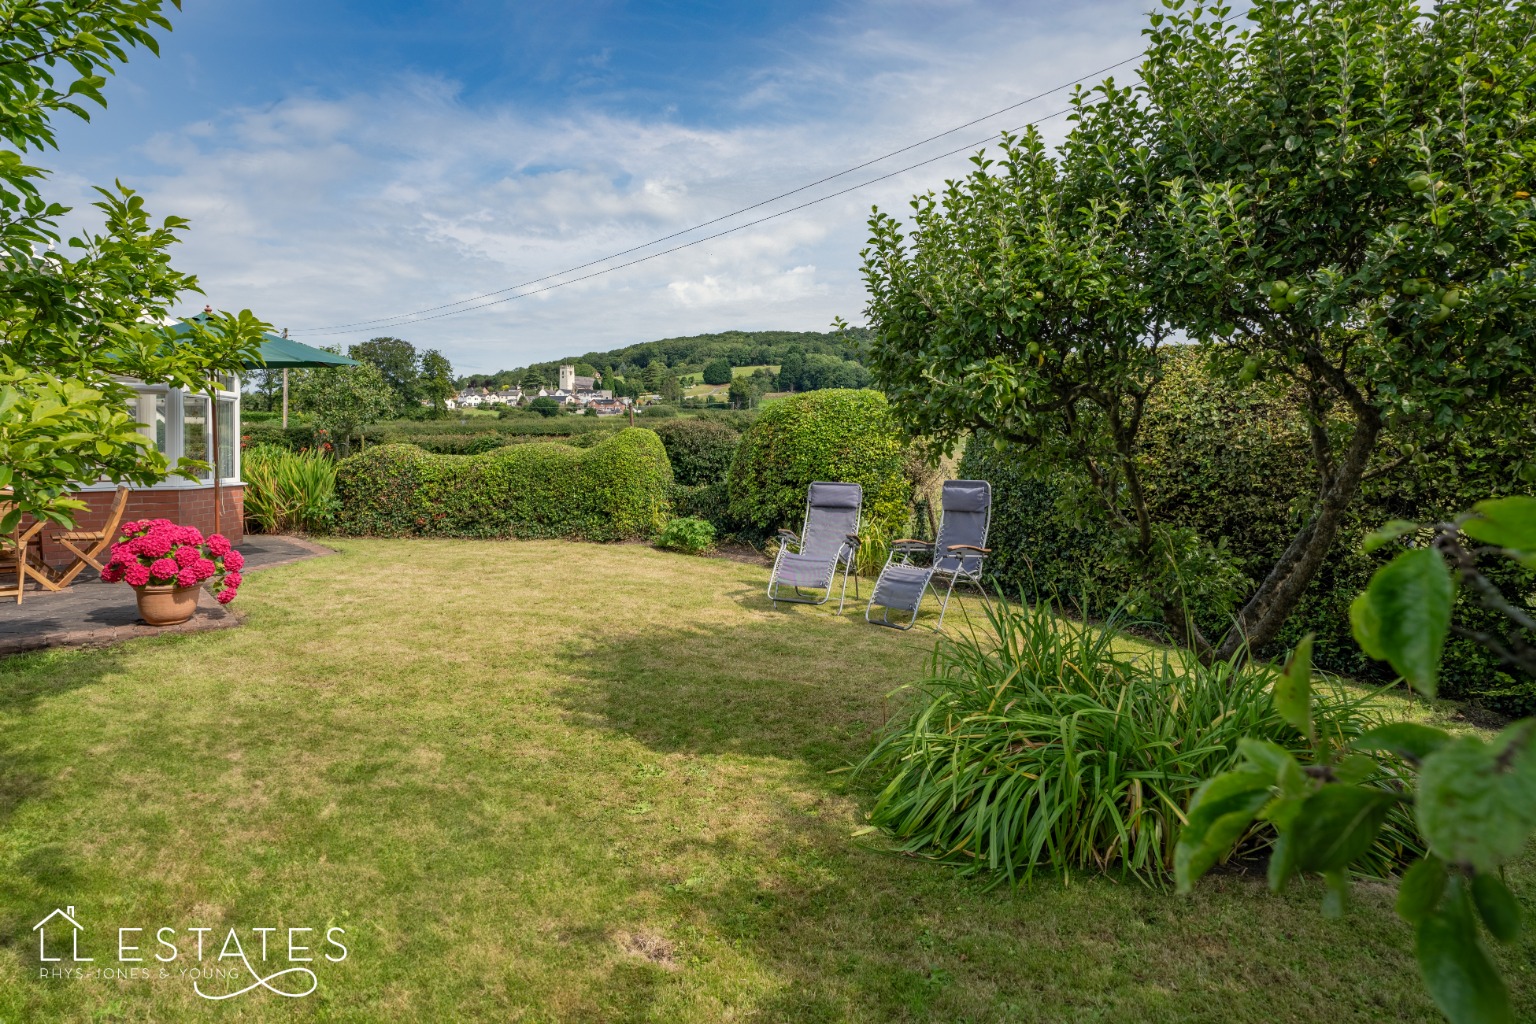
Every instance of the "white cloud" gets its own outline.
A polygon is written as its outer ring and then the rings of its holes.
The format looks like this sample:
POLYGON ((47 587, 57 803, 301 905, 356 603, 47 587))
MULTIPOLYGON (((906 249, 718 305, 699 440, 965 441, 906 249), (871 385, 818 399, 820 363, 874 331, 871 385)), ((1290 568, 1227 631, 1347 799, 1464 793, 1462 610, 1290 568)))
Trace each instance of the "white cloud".
MULTIPOLYGON (((618 252, 776 194, 1132 54, 1140 47, 1141 5, 1124 0, 1030 8, 981 3, 872 2, 848 8, 831 36, 808 40, 773 65, 744 72, 734 124, 706 127, 587 109, 553 113, 464 103, 453 82, 408 77, 383 90, 330 98, 292 95, 266 108, 242 108, 145 143, 152 172, 135 180, 156 212, 190 216, 194 227, 177 264, 198 274, 215 306, 252 309, 279 325, 300 329, 362 321, 464 299, 618 252)), ((903 211, 907 197, 968 169, 963 155, 766 224, 552 291, 457 316, 377 328, 444 351, 459 369, 485 371, 663 336, 738 328, 825 329, 835 314, 859 321, 864 297, 857 264, 870 204, 903 211)), ((1058 109, 1063 94, 741 218, 752 219, 1058 109)), ((366 332, 305 339, 346 344, 371 336, 366 332)), ((81 190, 80 175, 64 175, 59 186, 81 190)))

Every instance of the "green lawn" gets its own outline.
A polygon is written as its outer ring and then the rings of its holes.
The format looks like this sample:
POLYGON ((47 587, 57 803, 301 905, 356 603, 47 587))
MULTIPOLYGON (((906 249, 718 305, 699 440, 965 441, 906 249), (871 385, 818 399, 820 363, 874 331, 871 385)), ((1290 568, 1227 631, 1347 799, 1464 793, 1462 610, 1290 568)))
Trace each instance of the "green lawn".
MULTIPOLYGON (((1315 885, 1273 897, 1254 879, 1219 875, 1188 899, 1088 876, 999 891, 853 838, 867 793, 835 770, 858 758, 894 704, 885 695, 919 671, 933 634, 885 631, 825 608, 769 609, 762 567, 621 547, 549 542, 340 541, 341 554, 251 574, 240 593, 245 628, 0 661, 0 1021, 905 1021, 1324 1022, 1437 1020, 1413 974, 1408 931, 1391 913, 1389 888, 1363 884, 1348 920, 1324 920, 1315 885), (253 959, 254 927, 344 927, 347 960, 313 963, 319 991, 297 1000, 258 990, 222 1003, 204 1002, 184 978, 41 980, 34 922, 68 904, 84 925, 81 953, 112 964, 118 928, 135 927, 145 958, 155 953, 154 927, 210 927, 217 942, 233 927, 253 959)), ((1535 941, 1504 952, 1522 1020, 1536 1016, 1535 941)), ((1529 905, 1533 874, 1528 862, 1511 879, 1529 905)))

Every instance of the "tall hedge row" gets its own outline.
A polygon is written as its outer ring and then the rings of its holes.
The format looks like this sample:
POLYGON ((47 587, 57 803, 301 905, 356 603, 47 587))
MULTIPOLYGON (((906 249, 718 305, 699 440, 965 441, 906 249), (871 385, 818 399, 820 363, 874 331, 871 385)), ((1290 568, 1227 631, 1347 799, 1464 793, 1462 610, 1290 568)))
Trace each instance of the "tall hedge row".
POLYGON ((340 532, 381 536, 572 537, 602 542, 651 536, 664 524, 672 474, 662 442, 652 430, 628 427, 586 449, 560 443, 524 443, 469 456, 431 454, 414 445, 395 444, 374 447, 344 460, 337 469, 340 532))
MULTIPOLYGON (((1223 543, 1252 588, 1261 579, 1301 524, 1315 487, 1305 423, 1291 397, 1259 385, 1239 390, 1207 373, 1196 352, 1175 353, 1147 411, 1143 439, 1148 467, 1145 480, 1156 521, 1193 527, 1206 540, 1223 543)), ((1453 515, 1485 497, 1532 491, 1518 475, 1520 449, 1536 446, 1535 430, 1526 438, 1505 438, 1461 432, 1454 446, 1425 466, 1403 468, 1367 482, 1329 556, 1276 645, 1282 651, 1309 630, 1317 634, 1315 659, 1322 668, 1365 678, 1386 679, 1383 666, 1365 657, 1351 637, 1347 606, 1390 552, 1362 555, 1359 544, 1366 533, 1394 517, 1421 521, 1453 515)), ((967 445, 959 475, 991 480, 994 489, 993 566, 1001 583, 1033 595, 1092 596, 1102 608, 1129 584, 1109 569, 1110 531, 1080 496, 1085 485, 1072 469, 1061 467, 1042 479, 1023 471, 1017 456, 981 437, 967 445)), ((1459 638, 1450 644, 1441 692, 1448 697, 1471 698, 1508 715, 1536 712, 1536 687, 1501 671, 1483 649, 1459 638)), ((1516 593, 1536 594, 1536 574, 1510 580, 1516 593)), ((1201 624, 1211 633, 1225 628, 1227 621, 1210 617, 1201 624)), ((1458 609, 1470 624, 1482 620, 1477 608, 1458 609)))
POLYGON ((910 515, 912 484, 906 472, 908 449, 881 393, 869 390, 829 389, 790 396, 767 407, 743 436, 728 474, 729 512, 743 523, 762 531, 798 526, 804 514, 807 486, 814 480, 856 482, 864 487, 864 522, 890 535, 902 529, 910 515))

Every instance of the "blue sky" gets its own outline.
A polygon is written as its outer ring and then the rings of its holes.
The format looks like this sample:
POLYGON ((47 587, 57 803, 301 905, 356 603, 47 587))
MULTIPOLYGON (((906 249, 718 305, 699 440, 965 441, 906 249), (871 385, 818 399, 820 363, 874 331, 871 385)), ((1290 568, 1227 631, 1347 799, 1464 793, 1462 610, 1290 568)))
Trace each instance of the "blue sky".
MULTIPOLYGON (((142 53, 108 87, 109 108, 87 125, 61 124, 61 151, 52 158, 58 198, 83 203, 90 185, 118 178, 145 193, 154 211, 190 216, 194 228, 177 257, 221 308, 247 308, 311 341, 347 344, 374 331, 332 334, 315 330, 437 306, 573 266, 709 220, 1136 54, 1147 0, 1102 0, 1075 4, 965 0, 873 0, 706 3, 552 3, 187 0, 157 60, 142 53)), ((445 352, 461 371, 484 371, 667 335, 730 329, 824 329, 835 314, 859 322, 863 301, 857 261, 870 204, 902 210, 908 197, 967 169, 960 155, 778 220, 592 280, 460 315, 375 328, 445 352)), ((796 198, 816 197, 1060 108, 1057 95, 796 198)))

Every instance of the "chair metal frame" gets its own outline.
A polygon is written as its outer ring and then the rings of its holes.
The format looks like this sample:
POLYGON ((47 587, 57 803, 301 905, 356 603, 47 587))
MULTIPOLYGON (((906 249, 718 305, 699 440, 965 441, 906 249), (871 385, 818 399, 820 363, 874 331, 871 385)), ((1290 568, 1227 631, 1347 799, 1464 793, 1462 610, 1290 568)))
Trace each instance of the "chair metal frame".
MULTIPOLYGON (((810 488, 808 488, 805 514, 800 535, 782 528, 777 531, 780 546, 774 562, 767 588, 767 594, 775 610, 779 602, 821 605, 829 601, 837 572, 840 566, 843 574, 838 613, 842 613, 845 604, 848 579, 862 541, 857 530, 862 528, 862 493, 857 515, 855 532, 845 534, 843 545, 829 563, 825 582, 822 586, 807 588, 803 585, 789 584, 795 596, 788 596, 783 593, 784 586, 778 578, 785 553, 798 554, 803 548, 805 533, 809 526, 812 509, 810 488), (825 590, 820 598, 807 595, 806 590, 825 590)), ((860 600, 858 578, 855 572, 854 577, 855 600, 860 600)))

